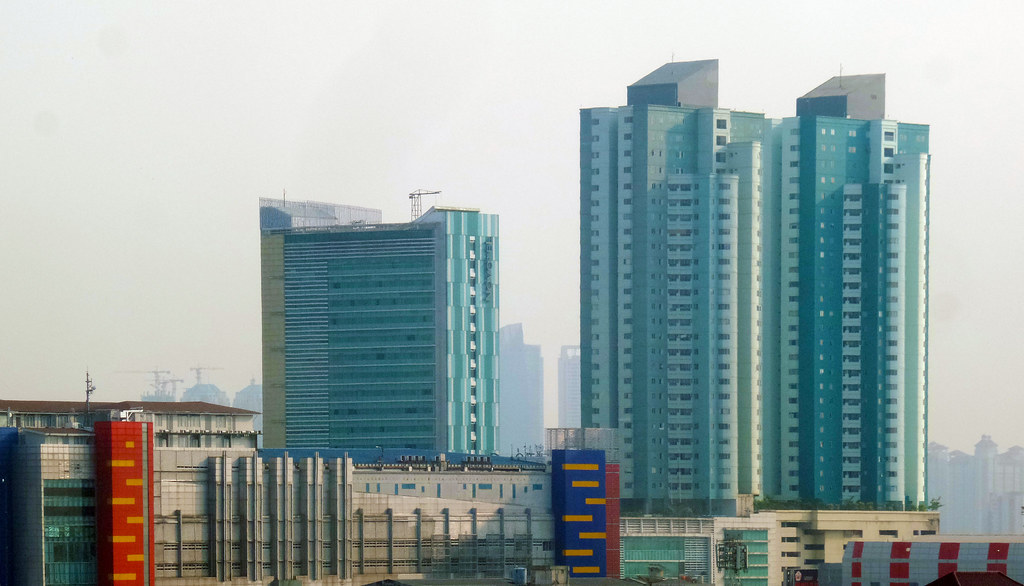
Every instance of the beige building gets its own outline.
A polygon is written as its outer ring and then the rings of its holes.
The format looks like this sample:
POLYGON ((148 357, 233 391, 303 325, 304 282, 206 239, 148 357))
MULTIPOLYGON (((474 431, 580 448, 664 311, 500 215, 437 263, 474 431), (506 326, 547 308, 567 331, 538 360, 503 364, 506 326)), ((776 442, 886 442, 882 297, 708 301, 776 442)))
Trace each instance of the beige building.
POLYGON ((835 510, 774 510, 778 525, 778 535, 781 540, 781 568, 812 568, 823 564, 842 564, 845 543, 855 540, 886 541, 910 540, 939 533, 939 512, 835 510))

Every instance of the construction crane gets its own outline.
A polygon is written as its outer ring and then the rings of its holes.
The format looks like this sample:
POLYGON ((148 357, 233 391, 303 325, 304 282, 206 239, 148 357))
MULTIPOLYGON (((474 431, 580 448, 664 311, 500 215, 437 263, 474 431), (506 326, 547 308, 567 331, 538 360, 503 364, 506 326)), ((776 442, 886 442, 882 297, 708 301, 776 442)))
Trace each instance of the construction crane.
POLYGON ((202 372, 210 370, 221 370, 221 367, 209 366, 202 366, 198 365, 189 369, 194 372, 196 377, 196 386, 202 384, 202 372))
POLYGON ((169 383, 183 382, 181 379, 167 378, 173 376, 170 371, 160 369, 159 367, 155 367, 151 370, 117 371, 117 374, 146 374, 152 376, 150 386, 153 390, 151 395, 143 394, 143 400, 163 400, 176 401, 176 385, 169 395, 166 388, 169 383))
POLYGON ((427 195, 437 195, 441 193, 440 191, 434 191, 421 189, 417 189, 409 194, 409 198, 411 203, 411 220, 415 220, 422 215, 422 196, 427 195))
POLYGON ((171 386, 171 389, 169 397, 172 401, 177 401, 177 383, 183 383, 185 380, 178 378, 171 378, 163 382, 163 386, 160 388, 165 389, 168 384, 171 386))

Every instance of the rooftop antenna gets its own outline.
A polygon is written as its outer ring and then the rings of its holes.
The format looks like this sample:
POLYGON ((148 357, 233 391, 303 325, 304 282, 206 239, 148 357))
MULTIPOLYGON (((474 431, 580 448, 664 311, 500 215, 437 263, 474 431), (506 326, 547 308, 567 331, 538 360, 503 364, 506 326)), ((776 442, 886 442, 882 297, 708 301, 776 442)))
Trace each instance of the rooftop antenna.
POLYGON ((674 57, 674 52, 675 51, 671 52, 670 62, 675 62, 674 57))
POLYGON ((287 203, 286 196, 286 189, 283 188, 282 191, 282 201, 285 205, 287 203))
POLYGON ((839 88, 842 88, 842 65, 840 62, 839 71, 839 88))
POLYGON ((437 195, 441 193, 440 191, 434 191, 421 189, 417 189, 409 194, 409 198, 411 203, 411 220, 415 220, 422 215, 422 195, 437 195))
POLYGON ((87 367, 86 374, 86 378, 85 380, 86 386, 85 390, 86 394, 86 412, 88 416, 91 412, 91 407, 90 402, 91 396, 96 390, 87 367))

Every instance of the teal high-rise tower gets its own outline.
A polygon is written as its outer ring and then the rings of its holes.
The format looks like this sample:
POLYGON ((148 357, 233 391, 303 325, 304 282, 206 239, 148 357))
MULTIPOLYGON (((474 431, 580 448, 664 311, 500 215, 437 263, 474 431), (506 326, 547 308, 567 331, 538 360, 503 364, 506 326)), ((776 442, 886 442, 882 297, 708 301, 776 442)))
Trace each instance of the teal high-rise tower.
POLYGON ((767 478, 766 491, 786 499, 811 499, 829 503, 860 501, 899 505, 925 502, 927 366, 929 127, 884 119, 885 75, 834 77, 797 101, 797 117, 782 121, 778 205, 777 242, 771 247, 778 250, 778 299, 766 303, 779 317, 779 387, 765 390, 775 409, 766 427, 766 448, 778 450, 766 459, 779 464, 767 478))
POLYGON ((400 447, 490 454, 498 449, 498 217, 468 209, 435 207, 410 224, 379 224, 352 215, 348 207, 263 200, 261 204, 265 446, 274 447, 400 447))
POLYGON ((581 362, 583 427, 617 427, 623 445, 622 496, 658 509, 675 503, 696 512, 734 512, 736 495, 760 493, 761 341, 760 303, 762 282, 761 233, 765 155, 763 145, 772 124, 761 115, 717 108, 718 61, 670 63, 630 86, 628 106, 581 111, 581 362))
POLYGON ((731 513, 742 494, 824 501, 923 502, 927 339, 927 127, 884 120, 884 76, 850 76, 830 81, 798 100, 798 117, 781 120, 717 107, 718 62, 669 63, 629 87, 627 106, 581 110, 581 267, 582 425, 617 428, 624 452, 622 496, 650 509, 731 513))

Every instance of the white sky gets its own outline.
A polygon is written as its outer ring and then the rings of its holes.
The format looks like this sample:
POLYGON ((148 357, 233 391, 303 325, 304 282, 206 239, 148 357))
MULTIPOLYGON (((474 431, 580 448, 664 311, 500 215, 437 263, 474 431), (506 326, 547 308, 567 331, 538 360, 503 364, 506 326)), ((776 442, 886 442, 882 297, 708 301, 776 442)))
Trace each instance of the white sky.
POLYGON ((261 373, 258 196, 281 196, 383 208, 386 222, 408 219, 407 193, 417 188, 444 190, 440 203, 475 207, 501 215, 501 322, 524 322, 528 342, 543 344, 549 404, 554 405, 558 347, 578 341, 578 108, 623 105, 626 86, 669 60, 720 58, 720 105, 780 117, 794 115, 796 98, 837 73, 887 73, 887 117, 932 125, 931 439, 967 451, 986 432, 1004 449, 1024 442, 1020 421, 1024 398, 1016 368, 1022 356, 1024 251, 1020 97, 1024 95, 1020 2, 788 2, 782 10, 772 2, 331 2, 47 3, 0 1, 0 398, 82 399, 84 368, 92 369, 100 400, 134 399, 146 386, 145 376, 117 371, 164 368, 189 381, 194 364, 222 367, 207 377, 231 395, 261 373))

